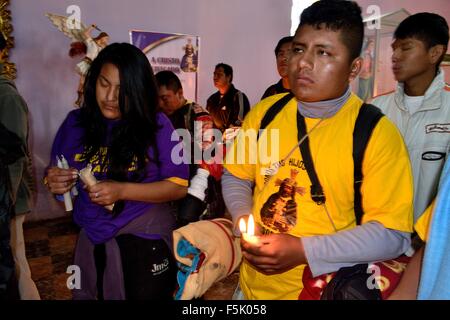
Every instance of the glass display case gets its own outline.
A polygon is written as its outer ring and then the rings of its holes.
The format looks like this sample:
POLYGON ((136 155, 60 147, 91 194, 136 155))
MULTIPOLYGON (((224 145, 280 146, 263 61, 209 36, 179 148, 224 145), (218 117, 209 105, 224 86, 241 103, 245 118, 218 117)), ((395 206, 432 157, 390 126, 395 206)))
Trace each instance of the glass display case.
POLYGON ((352 84, 353 92, 357 93, 363 100, 367 101, 374 97, 391 91, 395 89, 396 83, 391 68, 391 58, 392 52, 391 45, 394 31, 400 22, 411 14, 404 8, 394 12, 383 14, 377 17, 372 16, 364 20, 365 26, 365 36, 361 56, 363 59, 362 69, 357 79, 352 84))

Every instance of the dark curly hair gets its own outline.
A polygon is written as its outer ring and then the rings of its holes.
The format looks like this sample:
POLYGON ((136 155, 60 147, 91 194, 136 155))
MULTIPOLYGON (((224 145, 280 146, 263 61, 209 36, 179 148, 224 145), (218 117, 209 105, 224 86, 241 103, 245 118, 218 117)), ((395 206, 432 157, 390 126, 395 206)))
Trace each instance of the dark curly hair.
POLYGON ((322 0, 314 3, 303 11, 300 18, 300 23, 298 29, 305 25, 310 25, 317 29, 325 28, 334 31, 341 31, 340 34, 343 44, 349 49, 351 62, 360 55, 364 36, 364 26, 361 14, 361 8, 355 1, 335 0, 322 0))
POLYGON ((114 43, 104 48, 92 63, 87 75, 84 87, 84 99, 81 109, 81 125, 85 130, 83 141, 85 148, 84 156, 87 161, 91 160, 100 152, 100 148, 107 143, 108 150, 103 166, 108 166, 107 177, 117 181, 141 181, 145 175, 145 169, 147 161, 157 161, 156 134, 158 129, 156 117, 158 102, 158 92, 152 68, 147 58, 141 50, 134 46, 126 43, 114 43), (96 99, 96 83, 103 66, 108 63, 112 64, 118 68, 120 77, 119 106, 121 114, 121 118, 107 137, 107 127, 96 99), (148 151, 149 147, 153 147, 155 159, 148 159, 148 151), (135 165, 137 169, 128 178, 129 168, 135 165))

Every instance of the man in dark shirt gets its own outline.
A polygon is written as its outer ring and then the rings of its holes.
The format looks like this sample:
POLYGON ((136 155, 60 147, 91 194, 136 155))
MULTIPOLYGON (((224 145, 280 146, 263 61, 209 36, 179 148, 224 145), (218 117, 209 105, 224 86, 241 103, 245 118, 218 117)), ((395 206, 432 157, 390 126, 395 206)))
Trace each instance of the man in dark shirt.
POLYGON ((212 117, 216 128, 222 132, 231 127, 240 127, 244 117, 250 109, 249 101, 246 95, 242 92, 234 87, 232 83, 233 75, 233 70, 231 66, 223 63, 220 63, 216 65, 214 73, 214 84, 218 91, 209 97, 207 101, 207 109, 212 117))
MULTIPOLYGON (((181 82, 175 73, 168 71, 161 71, 156 74, 156 79, 159 92, 159 108, 167 115, 175 129, 188 129, 191 138, 190 175, 190 187, 197 173, 198 168, 206 169, 209 173, 208 181, 208 185, 204 201, 206 210, 203 219, 210 219, 223 216, 225 209, 220 187, 221 165, 213 163, 209 165, 207 163, 211 161, 212 151, 208 148, 214 148, 212 141, 212 134, 213 122, 209 113, 202 107, 194 102, 190 102, 184 97, 181 82), (201 159, 196 159, 195 156, 201 154, 201 159), (199 148, 201 152, 194 149, 199 148)), ((179 208, 177 219, 178 227, 182 227, 189 222, 193 222, 197 220, 202 213, 201 211, 191 215, 185 216, 189 211, 186 207, 191 208, 190 197, 188 196, 176 202, 179 208)))
POLYGON ((156 74, 156 79, 159 90, 159 106, 163 112, 167 115, 175 129, 187 129, 191 135, 191 140, 192 144, 191 148, 191 176, 195 175, 196 167, 194 161, 203 159, 194 159, 194 148, 198 147, 204 150, 211 144, 210 135, 207 131, 213 127, 212 118, 205 109, 196 103, 188 101, 184 96, 181 82, 175 73, 171 71, 161 71, 156 74), (200 142, 194 145, 194 141, 200 142))
POLYGON ((261 100, 269 96, 281 93, 289 92, 290 88, 288 80, 287 65, 288 58, 291 50, 293 36, 287 36, 280 39, 275 49, 276 63, 278 72, 281 78, 277 83, 272 85, 267 88, 262 97, 261 100))

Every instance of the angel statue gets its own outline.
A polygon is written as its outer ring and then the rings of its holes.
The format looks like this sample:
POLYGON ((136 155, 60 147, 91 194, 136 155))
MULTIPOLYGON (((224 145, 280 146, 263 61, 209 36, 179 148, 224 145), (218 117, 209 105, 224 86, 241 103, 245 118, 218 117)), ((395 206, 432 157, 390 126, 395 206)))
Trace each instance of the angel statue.
POLYGON ((98 53, 108 44, 109 39, 109 35, 101 30, 94 24, 88 27, 83 24, 68 17, 47 13, 46 15, 57 28, 73 41, 70 46, 69 56, 73 58, 79 55, 84 55, 84 57, 76 66, 76 70, 80 77, 79 85, 77 90, 78 96, 75 106, 80 107, 82 100, 84 83, 85 77, 93 60, 97 57, 98 53), (100 33, 94 38, 90 35, 94 29, 98 30, 100 33))

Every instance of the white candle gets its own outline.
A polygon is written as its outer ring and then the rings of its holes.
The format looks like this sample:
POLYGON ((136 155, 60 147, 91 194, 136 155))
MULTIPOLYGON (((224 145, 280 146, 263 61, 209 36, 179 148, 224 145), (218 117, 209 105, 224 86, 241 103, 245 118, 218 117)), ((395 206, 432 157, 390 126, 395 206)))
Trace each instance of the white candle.
MULTIPOLYGON (((90 187, 98 183, 97 179, 95 177, 92 172, 92 168, 91 164, 88 164, 87 167, 86 167, 79 171, 79 175, 81 179, 86 185, 90 187)), ((109 205, 105 206, 106 209, 112 211, 114 206, 114 204, 109 205)))
POLYGON ((86 185, 90 187, 98 183, 97 179, 95 177, 92 173, 91 170, 92 170, 92 166, 89 164, 84 168, 79 171, 79 175, 81 179, 86 185))
POLYGON ((260 241, 259 237, 254 234, 255 232, 255 227, 253 215, 250 215, 246 226, 244 219, 242 218, 239 223, 240 230, 242 234, 243 239, 247 242, 250 243, 255 246, 260 245, 260 241))
MULTIPOLYGON (((66 211, 72 211, 73 209, 72 201, 70 191, 63 193, 64 202, 66 211)), ((64 167, 61 160, 58 156, 56 156, 58 169, 59 168, 64 168, 64 167)))
MULTIPOLYGON (((68 162, 64 156, 65 155, 61 155, 61 163, 64 169, 70 169, 68 162)), ((75 185, 71 190, 73 196, 77 196, 78 195, 78 191, 75 185)))

